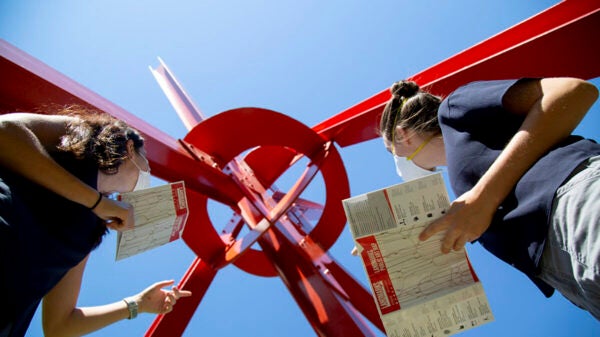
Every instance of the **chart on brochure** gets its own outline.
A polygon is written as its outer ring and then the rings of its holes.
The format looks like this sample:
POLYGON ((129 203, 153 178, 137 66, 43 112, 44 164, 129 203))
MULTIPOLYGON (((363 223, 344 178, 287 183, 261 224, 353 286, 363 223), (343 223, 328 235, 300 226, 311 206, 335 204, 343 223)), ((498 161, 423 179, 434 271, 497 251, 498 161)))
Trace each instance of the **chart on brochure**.
POLYGON ((424 177, 346 199, 343 204, 353 238, 369 280, 374 299, 385 327, 386 334, 391 337, 403 337, 448 336, 493 321, 493 316, 482 285, 470 263, 465 249, 445 254, 441 253, 442 232, 424 242, 418 239, 419 233, 429 224, 443 215, 451 204, 441 172, 424 177))
POLYGON ((176 240, 181 237, 188 215, 188 208, 184 183, 183 181, 150 188, 121 194, 119 200, 129 203, 134 207, 135 226, 131 229, 119 232, 117 236, 117 242, 116 261, 142 253, 149 250, 176 240))

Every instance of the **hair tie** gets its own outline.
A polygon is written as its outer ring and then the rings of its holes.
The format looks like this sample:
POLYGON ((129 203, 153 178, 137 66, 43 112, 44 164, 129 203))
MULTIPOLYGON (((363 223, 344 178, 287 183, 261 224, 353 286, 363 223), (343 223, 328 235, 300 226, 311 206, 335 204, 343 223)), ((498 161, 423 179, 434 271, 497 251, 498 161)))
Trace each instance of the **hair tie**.
POLYGON ((396 117, 395 115, 393 126, 392 124, 391 137, 392 149, 394 148, 395 142, 395 133, 396 126, 398 122, 400 114, 401 114, 401 110, 407 100, 407 98, 403 96, 400 97, 401 101, 400 105, 397 109, 396 117))
POLYGON ((92 211, 98 206, 101 201, 103 197, 102 193, 98 191, 99 196, 98 197, 97 201, 90 207, 89 208, 90 211, 92 211))
POLYGON ((398 119, 401 113, 401 111, 403 107, 408 99, 406 97, 402 96, 400 97, 401 101, 400 104, 396 111, 396 116, 394 120, 394 128, 398 122, 398 119))

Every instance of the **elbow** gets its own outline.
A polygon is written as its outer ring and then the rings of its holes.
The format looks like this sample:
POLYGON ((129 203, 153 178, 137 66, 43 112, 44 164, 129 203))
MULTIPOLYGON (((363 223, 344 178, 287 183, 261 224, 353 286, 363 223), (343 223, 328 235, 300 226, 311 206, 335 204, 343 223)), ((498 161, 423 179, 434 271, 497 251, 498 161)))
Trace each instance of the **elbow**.
POLYGON ((61 331, 57 331, 56 327, 50 327, 45 324, 43 326, 44 337, 60 337, 62 336, 60 332, 61 331))
POLYGON ((9 130, 12 128, 19 127, 19 121, 15 120, 10 114, 6 115, 7 114, 3 115, 0 115, 0 129, 3 130, 9 130))
POLYGON ((50 322, 46 319, 42 319, 42 326, 44 334, 45 337, 62 337, 63 335, 60 330, 60 325, 62 325, 55 322, 50 322))
POLYGON ((84 316, 81 309, 77 308, 73 308, 72 310, 62 312, 62 314, 58 314, 54 312, 49 315, 48 311, 42 313, 42 326, 45 337, 77 337, 86 334, 85 323, 83 320, 84 316))
POLYGON ((551 109, 563 117, 557 116, 565 123, 574 129, 587 113, 599 96, 598 88, 592 83, 582 79, 568 77, 549 79, 547 88, 547 90, 544 94, 548 100, 543 99, 542 104, 542 109, 550 111, 551 109))
POLYGON ((599 90, 595 85, 590 82, 584 80, 578 79, 572 79, 572 87, 571 91, 577 98, 579 102, 591 107, 598 98, 599 96, 599 90))
POLYGON ((67 333, 66 326, 66 322, 51 321, 42 317, 42 326, 45 337, 66 337, 71 335, 67 333))
POLYGON ((4 134, 12 127, 13 127, 12 122, 3 118, 1 119, 0 120, 0 135, 4 134))
POLYGON ((75 335, 69 334, 63 329, 59 326, 52 327, 48 327, 44 326, 43 328, 44 336, 47 337, 72 337, 75 335))
POLYGON ((584 85, 582 85, 586 88, 584 89, 588 94, 590 98, 592 104, 598 99, 599 95, 599 91, 597 87, 591 83, 586 81, 584 85))
POLYGON ((21 130, 25 128, 24 127, 20 122, 13 120, 9 118, 1 118, 0 121, 0 137, 2 137, 2 141, 8 141, 9 139, 5 137, 10 137, 21 130))

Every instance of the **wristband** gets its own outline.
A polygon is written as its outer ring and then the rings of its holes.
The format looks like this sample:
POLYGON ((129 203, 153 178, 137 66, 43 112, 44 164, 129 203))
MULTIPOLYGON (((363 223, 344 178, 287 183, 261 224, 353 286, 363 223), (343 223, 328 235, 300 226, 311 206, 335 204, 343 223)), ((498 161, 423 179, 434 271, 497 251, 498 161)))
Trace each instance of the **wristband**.
POLYGON ((129 312, 129 316, 128 319, 131 319, 129 320, 136 318, 138 314, 138 305, 136 301, 132 299, 123 299, 123 301, 127 304, 127 308, 129 312))
POLYGON ((95 202, 93 206, 89 207, 89 210, 93 210, 98 206, 101 201, 103 197, 102 193, 101 193, 98 191, 99 196, 98 197, 97 201, 95 202))

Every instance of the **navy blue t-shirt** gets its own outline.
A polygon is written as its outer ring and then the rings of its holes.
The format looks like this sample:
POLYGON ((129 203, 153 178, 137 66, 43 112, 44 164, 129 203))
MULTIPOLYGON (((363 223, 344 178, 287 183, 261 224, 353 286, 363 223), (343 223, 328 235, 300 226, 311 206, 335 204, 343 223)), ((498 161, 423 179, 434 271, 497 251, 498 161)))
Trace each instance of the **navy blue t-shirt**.
MULTIPOLYGON (((554 289, 536 277, 538 273, 538 266, 546 239, 553 199, 556 191, 574 169, 587 158, 600 154, 600 145, 591 140, 576 136, 570 136, 543 156, 524 175, 499 207, 488 230, 477 240, 490 252, 527 275, 547 297, 552 295, 554 289)), ((451 94, 442 102, 438 111, 438 117, 445 145, 449 177, 454 193, 459 196, 470 190, 487 170, 520 127, 525 116, 512 114, 502 107, 502 99, 507 90, 518 80, 499 80, 474 82, 461 87, 451 94)))
MULTIPOLYGON (((80 263, 100 241, 106 229, 98 217, 85 207, 61 197, 17 175, 0 169, 0 288, 3 292, 2 307, 0 311, 0 335, 15 337, 24 335, 41 299, 58 283, 68 270, 80 263)), ((90 186, 96 189, 98 169, 96 165, 76 160, 65 155, 58 155, 54 158, 65 168, 90 186)))

